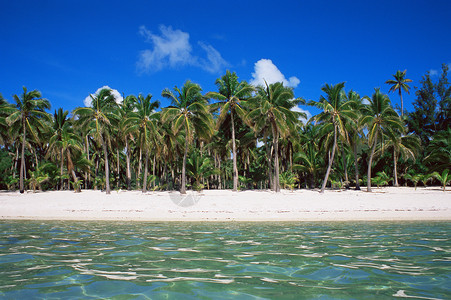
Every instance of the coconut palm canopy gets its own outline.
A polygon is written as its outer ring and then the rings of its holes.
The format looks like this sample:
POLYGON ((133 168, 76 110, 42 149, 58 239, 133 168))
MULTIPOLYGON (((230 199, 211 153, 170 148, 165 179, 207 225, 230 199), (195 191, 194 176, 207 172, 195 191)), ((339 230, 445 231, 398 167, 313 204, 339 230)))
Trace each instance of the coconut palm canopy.
MULTIPOLYGON (((281 188, 311 188, 323 192, 328 188, 359 188, 360 174, 366 173, 367 190, 372 192, 372 185, 403 184, 448 184, 450 129, 438 130, 426 144, 420 140, 393 108, 389 95, 376 88, 371 96, 362 96, 351 90, 346 94, 345 83, 326 84, 321 88, 322 94, 317 101, 311 100, 308 104, 322 111, 308 120, 306 114, 299 111, 299 105, 306 102, 295 95, 294 89, 283 82, 267 83, 256 86, 238 78, 237 73, 228 71, 216 80, 217 91, 203 91, 201 85, 188 80, 181 87, 165 88, 160 95, 172 103, 164 107, 151 94, 120 96, 109 88, 104 88, 89 96, 88 106, 77 108, 70 112, 61 108, 55 110, 53 116, 49 113, 51 103, 37 90, 30 91, 24 86, 22 94, 13 96, 14 103, 0 97, 1 155, 0 188, 25 190, 72 189, 78 192, 84 189, 100 189, 108 193, 113 189, 141 189, 144 194, 149 190, 178 190, 183 194, 189 189, 271 189, 278 193, 281 188)), ((443 123, 443 116, 449 116, 450 84, 447 80, 447 67, 445 67, 432 95, 444 95, 437 103, 436 119, 443 123)), ((418 113, 408 113, 406 122, 417 117, 418 113)))

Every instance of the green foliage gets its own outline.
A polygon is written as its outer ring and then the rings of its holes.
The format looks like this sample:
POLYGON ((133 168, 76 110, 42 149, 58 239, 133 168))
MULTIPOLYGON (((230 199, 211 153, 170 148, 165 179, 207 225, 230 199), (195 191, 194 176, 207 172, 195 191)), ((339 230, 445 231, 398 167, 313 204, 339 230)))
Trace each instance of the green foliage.
POLYGON ((187 160, 186 164, 186 168, 187 174, 193 180, 192 187, 196 190, 200 190, 204 187, 203 183, 203 179, 209 177, 210 175, 217 174, 218 170, 214 169, 213 163, 211 159, 205 155, 202 155, 196 150, 190 153, 190 155, 187 160))
POLYGON ((408 93, 410 88, 407 84, 413 81, 410 79, 404 78, 406 74, 406 69, 402 72, 399 70, 392 76, 396 79, 392 80, 387 80, 386 83, 391 85, 389 92, 395 91, 398 90, 401 102, 401 116, 403 116, 404 112, 403 102, 402 95, 402 90, 403 90, 408 93))
POLYGON ((390 180, 393 180, 384 172, 377 172, 375 177, 372 178, 372 182, 377 185, 378 189, 381 186, 387 186, 390 180))
POLYGON ((253 180, 252 178, 248 178, 244 176, 240 175, 238 176, 239 180, 240 186, 239 185, 240 190, 246 189, 248 188, 251 183, 252 185, 253 180))
POLYGON ((414 111, 408 114, 407 124, 409 128, 409 132, 413 132, 420 137, 423 145, 427 147, 433 135, 438 131, 447 130, 451 121, 451 86, 447 77, 449 68, 447 64, 442 64, 442 72, 438 82, 433 82, 429 71, 423 76, 420 82, 421 86, 416 92, 416 98, 413 103, 414 111))
POLYGON ((29 179, 27 180, 29 184, 33 190, 35 193, 38 188, 41 189, 41 184, 49 180, 50 176, 49 178, 48 174, 43 172, 43 168, 41 167, 36 170, 32 171, 30 170, 28 171, 29 175, 29 179))
POLYGON ((449 176, 449 170, 447 169, 443 171, 442 174, 440 174, 437 172, 432 173, 432 176, 439 180, 441 182, 443 189, 444 193, 445 191, 446 186, 451 180, 451 176, 449 176))
POLYGON ((291 172, 287 171, 285 172, 284 172, 279 175, 281 188, 286 189, 294 190, 296 184, 299 180, 296 174, 295 174, 291 172))
POLYGON ((447 169, 451 169, 451 128, 447 128, 447 130, 440 131, 435 134, 434 135, 426 150, 427 155, 424 160, 430 170, 435 171, 442 171, 447 169))
POLYGON ((13 163, 13 161, 11 157, 6 150, 2 149, 0 149, 0 189, 2 186, 6 186, 6 182, 8 181, 8 178, 11 174, 10 170, 11 170, 13 163))
POLYGON ((78 180, 74 182, 75 181, 70 181, 70 182, 72 185, 75 192, 77 193, 81 192, 81 187, 83 183, 83 180, 79 179, 78 180))

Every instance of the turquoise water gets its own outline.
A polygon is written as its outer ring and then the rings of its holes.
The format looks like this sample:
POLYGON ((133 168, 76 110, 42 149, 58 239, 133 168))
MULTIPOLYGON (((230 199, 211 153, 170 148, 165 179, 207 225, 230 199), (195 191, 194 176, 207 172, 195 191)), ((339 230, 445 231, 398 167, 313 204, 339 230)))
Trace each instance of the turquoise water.
POLYGON ((112 299, 361 299, 376 299, 398 297, 411 297, 417 299, 451 299, 451 222, 416 222, 271 223, 150 223, 1 221, 0 226, 0 298, 13 299, 107 298, 112 299))

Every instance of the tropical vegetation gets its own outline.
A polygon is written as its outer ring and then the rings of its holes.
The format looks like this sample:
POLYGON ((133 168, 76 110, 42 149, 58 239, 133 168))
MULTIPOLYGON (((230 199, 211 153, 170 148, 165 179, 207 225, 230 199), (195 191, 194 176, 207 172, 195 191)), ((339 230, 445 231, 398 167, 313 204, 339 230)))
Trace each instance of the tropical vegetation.
POLYGON ((198 83, 187 81, 181 86, 163 90, 160 96, 169 100, 171 105, 164 107, 150 94, 129 95, 119 102, 108 88, 90 96, 90 106, 79 107, 70 112, 58 107, 50 114, 50 102, 37 90, 29 90, 25 87, 9 101, 0 94, 0 190, 68 190, 101 189, 107 193, 118 189, 139 190, 178 190, 183 194, 189 189, 230 189, 234 191, 248 189, 270 189, 277 193, 282 189, 309 188, 323 192, 328 188, 359 188, 363 178, 369 193, 373 186, 398 185, 423 186, 429 184, 441 186, 445 190, 450 181, 451 157, 451 86, 448 80, 448 65, 444 64, 438 78, 426 72, 415 91, 413 111, 405 111, 401 91, 409 92, 411 80, 406 78, 406 72, 398 71, 388 83, 391 91, 397 91, 401 99, 400 116, 388 95, 376 88, 372 95, 362 96, 346 87, 346 82, 322 86, 320 99, 307 101, 294 95, 294 90, 280 82, 254 86, 239 78, 235 72, 228 71, 216 80, 217 91, 204 92, 198 83), (321 111, 310 119, 298 109, 301 104, 317 107, 321 111))

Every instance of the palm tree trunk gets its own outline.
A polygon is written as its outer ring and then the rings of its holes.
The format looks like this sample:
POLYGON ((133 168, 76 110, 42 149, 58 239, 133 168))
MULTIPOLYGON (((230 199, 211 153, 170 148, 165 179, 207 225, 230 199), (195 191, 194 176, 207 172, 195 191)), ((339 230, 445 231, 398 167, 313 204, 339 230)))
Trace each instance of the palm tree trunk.
POLYGON ((63 188, 64 181, 63 176, 63 165, 64 161, 63 156, 63 149, 61 149, 61 153, 60 170, 60 177, 61 175, 60 182, 60 189, 62 192, 63 188))
POLYGON ((21 161, 20 174, 19 185, 20 193, 24 193, 24 182, 25 166, 25 162, 24 153, 25 149, 26 131, 26 127, 25 118, 23 118, 23 131, 22 146, 21 161))
POLYGON ((104 141, 103 137, 101 137, 101 141, 104 153, 105 167, 105 174, 106 184, 105 182, 106 188, 106 194, 110 194, 111 193, 110 189, 109 176, 109 168, 108 155, 107 146, 105 142, 104 141))
POLYGON ((356 188, 354 189, 359 190, 360 190, 359 179, 359 170, 358 165, 357 148, 357 143, 354 143, 353 148, 354 152, 355 164, 355 172, 356 188))
POLYGON ((272 130, 273 132, 274 142, 274 191, 276 192, 280 192, 279 175, 279 168, 278 149, 278 133, 274 127, 274 125, 272 130))
POLYGON ((265 145, 268 157, 268 176, 270 185, 270 189, 273 190, 274 190, 274 186, 272 174, 272 147, 270 150, 269 146, 269 142, 268 141, 265 145))
POLYGON ((399 187, 397 175, 397 157, 396 150, 394 150, 394 185, 395 187, 399 187))
MULTIPOLYGON (((68 150, 66 151, 68 166, 68 172, 70 172, 73 178, 74 183, 75 183, 79 180, 78 179, 76 175, 73 167, 73 163, 71 158, 70 155, 70 151, 68 150)), ((74 189, 77 193, 78 192, 80 191, 80 187, 76 187, 78 188, 76 190, 74 185, 74 189)))
POLYGON ((145 161, 144 177, 143 184, 142 193, 146 193, 147 191, 147 184, 148 166, 149 156, 149 152, 150 151, 146 150, 145 161))
POLYGON ((119 185, 120 173, 120 167, 119 152, 119 148, 118 146, 116 150, 117 154, 117 181, 116 185, 117 189, 119 189, 119 185))
POLYGON ((127 171, 126 180, 127 188, 130 192, 131 188, 131 177, 130 160, 130 149, 128 141, 128 140, 127 136, 125 139, 126 145, 126 157, 127 171))
POLYGON ((328 168, 326 172, 325 176, 320 193, 324 193, 325 188, 328 180, 334 158, 335 153, 335 149, 337 145, 337 126, 334 126, 334 142, 331 157, 330 155, 329 161, 328 168))
POLYGON ((188 149, 188 133, 185 133, 186 137, 185 138, 185 148, 183 160, 182 169, 182 180, 180 192, 182 194, 186 194, 186 173, 185 175, 186 169, 186 161, 188 149))
POLYGON ((403 118, 403 100, 402 95, 401 88, 399 88, 399 93, 401 104, 401 118, 403 118))
MULTIPOLYGON (((222 180, 221 171, 219 171, 218 179, 219 189, 223 188, 222 187, 222 180)), ((218 169, 221 170, 221 159, 219 155, 218 156, 218 169)))
MULTIPOLYGON (((155 178, 156 161, 156 155, 154 155, 153 158, 153 167, 152 165, 153 169, 152 174, 153 174, 153 178, 155 178)), ((152 188, 155 188, 155 181, 157 180, 153 180, 152 184, 152 188)))
POLYGON ((235 133, 234 120, 233 111, 231 111, 231 115, 232 133, 232 145, 233 165, 233 191, 237 191, 238 183, 238 178, 237 161, 236 154, 237 156, 236 149, 235 133))
POLYGON ((138 168, 137 185, 139 189, 140 186, 141 171, 142 165, 142 147, 140 147, 139 158, 138 168))
POLYGON ((341 142, 341 149, 343 164, 345 179, 345 188, 348 189, 349 189, 349 179, 348 175, 347 166, 346 157, 344 151, 343 142, 341 142))
POLYGON ((377 142, 377 133, 374 140, 374 142, 370 156, 368 167, 367 176, 367 190, 368 192, 372 192, 371 187, 371 167, 374 154, 377 142))
POLYGON ((16 145, 16 154, 14 163, 13 174, 13 178, 15 178, 16 174, 17 166, 19 159, 19 148, 16 142, 15 147, 16 145))
MULTIPOLYGON (((91 170, 89 165, 87 176, 85 175, 86 180, 86 184, 85 186, 87 189, 91 180, 91 170)), ((90 160, 89 149, 89 144, 88 135, 86 135, 86 150, 88 162, 90 160)))

